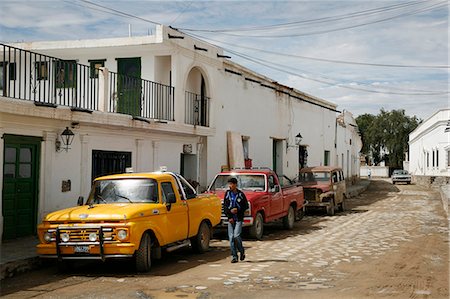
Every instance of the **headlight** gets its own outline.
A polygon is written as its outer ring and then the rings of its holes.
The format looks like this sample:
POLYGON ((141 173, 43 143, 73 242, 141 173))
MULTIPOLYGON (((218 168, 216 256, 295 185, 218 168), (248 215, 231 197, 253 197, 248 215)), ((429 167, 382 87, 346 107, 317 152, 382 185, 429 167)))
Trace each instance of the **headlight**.
POLYGON ((45 232, 43 237, 46 243, 47 241, 47 243, 51 242, 52 236, 52 234, 48 232, 45 232))
POLYGON ((89 239, 91 242, 95 242, 97 239, 97 234, 93 232, 89 234, 89 239))
POLYGON ((68 242, 70 238, 69 234, 68 233, 64 233, 60 235, 62 241, 64 242, 68 242))
POLYGON ((123 229, 121 229, 117 231, 117 238, 121 241, 125 240, 128 236, 128 231, 123 229))

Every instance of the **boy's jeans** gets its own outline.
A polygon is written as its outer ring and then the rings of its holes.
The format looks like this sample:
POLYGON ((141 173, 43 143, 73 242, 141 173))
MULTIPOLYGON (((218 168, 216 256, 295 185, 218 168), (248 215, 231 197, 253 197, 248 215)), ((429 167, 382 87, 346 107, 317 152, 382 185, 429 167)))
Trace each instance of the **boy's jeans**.
POLYGON ((241 255, 244 254, 244 250, 241 237, 242 228, 243 222, 241 221, 235 221, 235 223, 231 224, 232 223, 228 223, 228 235, 230 243, 231 253, 232 256, 237 259, 238 258, 236 248, 237 245, 237 250, 239 251, 241 255))

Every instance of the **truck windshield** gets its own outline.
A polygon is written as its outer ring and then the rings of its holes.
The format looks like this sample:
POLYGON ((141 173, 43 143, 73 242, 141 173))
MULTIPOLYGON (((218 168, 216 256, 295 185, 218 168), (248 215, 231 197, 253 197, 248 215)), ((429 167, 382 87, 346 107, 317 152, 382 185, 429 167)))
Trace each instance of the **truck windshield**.
POLYGON ((300 174, 300 182, 326 182, 330 180, 330 173, 328 172, 306 172, 300 174))
POLYGON ((154 203, 158 202, 158 193, 157 182, 152 179, 117 179, 113 180, 100 180, 95 182, 93 186, 87 202, 87 204, 128 203, 154 203))
POLYGON ((210 191, 223 190, 228 190, 228 181, 231 177, 235 177, 238 182, 238 188, 244 190, 258 191, 262 191, 266 190, 265 179, 264 175, 242 174, 235 174, 231 175, 218 175, 213 182, 210 187, 210 191))

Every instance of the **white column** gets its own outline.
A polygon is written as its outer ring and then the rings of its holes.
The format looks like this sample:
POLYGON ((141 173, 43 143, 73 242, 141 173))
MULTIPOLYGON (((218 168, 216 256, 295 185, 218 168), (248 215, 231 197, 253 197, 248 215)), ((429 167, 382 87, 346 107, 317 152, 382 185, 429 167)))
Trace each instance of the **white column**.
POLYGON ((98 110, 104 112, 108 112, 108 104, 109 84, 109 73, 108 68, 104 67, 100 67, 98 72, 99 76, 98 75, 99 83, 99 101, 98 110))
POLYGON ((43 135, 42 149, 41 160, 41 189, 39 201, 38 206, 38 221, 40 222, 47 213, 51 212, 49 206, 49 202, 53 199, 51 189, 52 191, 53 177, 53 164, 54 156, 56 153, 55 144, 57 136, 56 132, 50 131, 45 131, 43 135))
MULTIPOLYGON (((0 195, 2 195, 3 189, 2 191, 3 183, 3 175, 4 155, 4 141, 3 137, 4 133, 4 129, 0 126, 0 165, 2 170, 0 172, 0 195)), ((3 213, 0 213, 0 244, 2 243, 3 225, 3 213)), ((2 211, 2 201, 4 200, 0 200, 0 211, 2 211)), ((1 199, 3 197, 1 196, 0 196, 1 199)))
POLYGON ((145 169, 143 169, 144 164, 143 160, 144 150, 143 152, 144 144, 144 140, 142 139, 137 139, 135 140, 136 146, 136 165, 132 165, 134 173, 135 172, 141 172, 145 169))
POLYGON ((82 134, 84 135, 80 135, 81 148, 80 159, 81 164, 80 171, 81 178, 80 181, 80 196, 87 196, 89 192, 91 184, 91 177, 89 165, 92 164, 92 160, 90 164, 90 153, 88 144, 89 142, 89 136, 86 134, 82 134))
POLYGON ((158 154, 160 143, 161 142, 155 141, 152 142, 153 152, 153 170, 156 171, 160 169, 158 168, 162 165, 159 165, 158 166, 159 162, 158 154))

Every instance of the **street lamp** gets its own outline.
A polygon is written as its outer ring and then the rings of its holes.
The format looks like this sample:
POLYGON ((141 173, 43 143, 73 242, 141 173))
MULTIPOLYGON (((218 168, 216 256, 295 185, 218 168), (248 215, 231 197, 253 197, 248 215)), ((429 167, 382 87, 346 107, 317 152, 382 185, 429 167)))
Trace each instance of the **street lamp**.
POLYGON ((74 137, 75 134, 67 127, 66 128, 61 134, 60 138, 61 138, 61 141, 58 141, 60 140, 56 140, 55 144, 57 153, 58 152, 61 151, 63 148, 67 153, 70 148, 71 143, 72 144, 74 137), (61 143, 61 142, 62 140, 62 144, 61 143))
POLYGON ((299 148, 300 145, 303 137, 302 137, 301 133, 298 133, 295 137, 294 145, 290 144, 292 145, 289 144, 289 139, 287 140, 286 147, 286 152, 287 154, 288 149, 292 147, 293 148, 299 148))
POLYGON ((302 136, 299 132, 295 137, 295 144, 296 146, 300 146, 302 140, 302 136))

